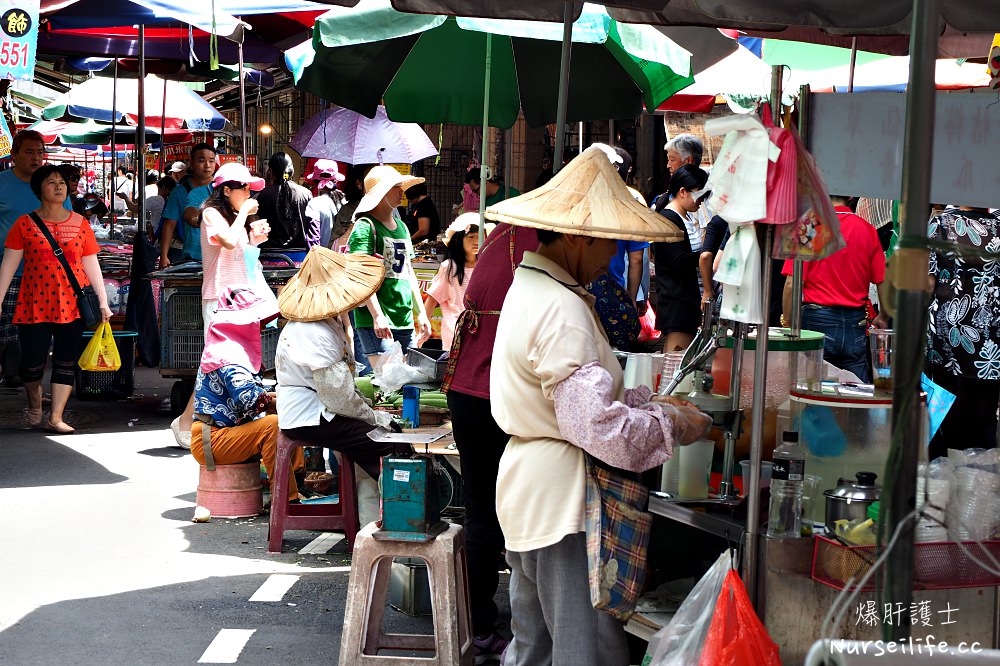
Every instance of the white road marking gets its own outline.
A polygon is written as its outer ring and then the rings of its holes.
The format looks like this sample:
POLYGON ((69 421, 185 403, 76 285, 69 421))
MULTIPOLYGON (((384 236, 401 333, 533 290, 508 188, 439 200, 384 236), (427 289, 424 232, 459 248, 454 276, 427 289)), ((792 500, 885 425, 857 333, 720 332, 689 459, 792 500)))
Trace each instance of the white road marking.
POLYGON ((346 537, 343 533, 335 532, 323 533, 300 550, 300 554, 322 554, 326 553, 330 550, 346 537))
POLYGON ((256 601, 261 602, 274 602, 281 601, 286 592, 299 580, 300 576, 296 575, 278 574, 273 574, 261 585, 249 599, 252 602, 256 601))
POLYGON ((198 661, 198 663, 236 663, 242 651, 252 635, 257 630, 249 629, 221 629, 198 661))

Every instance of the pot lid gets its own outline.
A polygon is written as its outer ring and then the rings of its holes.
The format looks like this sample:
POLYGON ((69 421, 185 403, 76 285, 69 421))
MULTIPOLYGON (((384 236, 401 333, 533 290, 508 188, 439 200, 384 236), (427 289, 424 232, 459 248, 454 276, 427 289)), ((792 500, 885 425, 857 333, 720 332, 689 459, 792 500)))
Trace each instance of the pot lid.
POLYGON ((877 474, 872 472, 863 472, 856 473, 857 482, 853 483, 846 483, 839 486, 835 489, 826 491, 825 496, 851 500, 858 500, 872 502, 880 498, 880 492, 881 488, 876 484, 877 474))

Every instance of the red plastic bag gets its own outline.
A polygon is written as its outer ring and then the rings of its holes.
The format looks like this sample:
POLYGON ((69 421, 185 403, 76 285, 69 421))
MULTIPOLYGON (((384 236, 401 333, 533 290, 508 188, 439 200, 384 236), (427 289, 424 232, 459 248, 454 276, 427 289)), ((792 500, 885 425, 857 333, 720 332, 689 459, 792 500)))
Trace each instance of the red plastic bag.
POLYGON ((700 666, 780 666, 779 650, 753 609, 742 582, 734 569, 727 572, 718 598, 715 611, 700 659, 700 666))
POLYGON ((647 307, 646 311, 639 319, 641 325, 641 329, 638 338, 638 342, 649 342, 657 340, 662 336, 662 332, 656 329, 655 311, 651 305, 647 303, 647 307))

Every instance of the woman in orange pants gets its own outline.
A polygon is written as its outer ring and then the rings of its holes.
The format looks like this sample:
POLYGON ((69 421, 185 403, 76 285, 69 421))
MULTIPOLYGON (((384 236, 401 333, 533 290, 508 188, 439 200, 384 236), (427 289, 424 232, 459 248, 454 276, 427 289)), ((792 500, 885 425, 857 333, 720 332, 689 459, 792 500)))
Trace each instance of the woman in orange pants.
MULTIPOLYGON (((210 456, 215 464, 238 464, 259 455, 270 477, 275 467, 278 427, 275 395, 267 390, 259 377, 262 361, 261 327, 278 316, 276 303, 259 298, 249 287, 227 287, 219 299, 214 317, 209 327, 194 390, 196 420, 192 428, 191 451, 194 458, 203 465, 210 456), (208 434, 204 430, 207 424, 211 426, 208 434)), ((303 451, 298 447, 293 455, 289 481, 288 500, 298 500, 298 492, 294 472, 304 470, 303 451)))

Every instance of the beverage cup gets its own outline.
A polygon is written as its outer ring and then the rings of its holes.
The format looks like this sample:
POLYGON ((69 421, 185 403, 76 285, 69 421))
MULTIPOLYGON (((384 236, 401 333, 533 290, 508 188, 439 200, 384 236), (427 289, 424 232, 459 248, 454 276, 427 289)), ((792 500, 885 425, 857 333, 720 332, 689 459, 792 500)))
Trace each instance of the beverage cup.
POLYGON ((710 440, 699 440, 689 445, 675 448, 675 454, 679 453, 680 460, 679 479, 679 494, 680 498, 697 499, 703 499, 708 497, 708 485, 714 451, 714 442, 710 440))
POLYGON ((660 490, 670 494, 675 497, 679 495, 680 471, 680 447, 676 447, 670 459, 663 464, 661 470, 661 475, 660 490))
POLYGON ((648 386, 652 391, 653 385, 653 358, 652 354, 644 354, 636 353, 628 356, 624 373, 624 385, 626 389, 641 386, 648 386))
POLYGON ((802 484, 802 504, 801 511, 802 515, 801 526, 803 536, 811 536, 813 528, 813 512, 817 504, 820 494, 820 490, 822 478, 818 476, 805 473, 802 484))
POLYGON ((894 348, 894 332, 889 329, 871 329, 870 334, 870 342, 873 371, 874 385, 876 389, 888 391, 893 390, 892 365, 892 359, 894 348))

